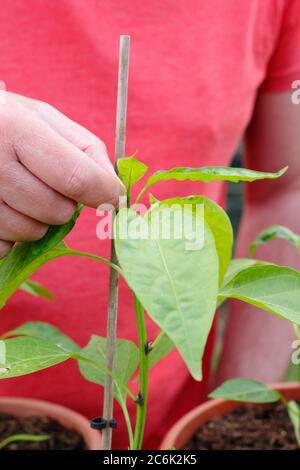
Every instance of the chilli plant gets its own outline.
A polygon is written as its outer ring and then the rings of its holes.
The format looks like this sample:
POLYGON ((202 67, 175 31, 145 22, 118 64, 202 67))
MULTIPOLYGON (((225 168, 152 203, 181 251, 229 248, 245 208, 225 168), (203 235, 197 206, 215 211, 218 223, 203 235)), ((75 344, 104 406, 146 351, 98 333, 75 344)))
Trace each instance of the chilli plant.
POLYGON ((293 400, 287 400, 282 394, 258 381, 252 379, 242 378, 237 378, 226 381, 209 395, 212 398, 223 398, 223 399, 246 403, 252 403, 263 404, 281 402, 286 409, 294 430, 295 438, 300 448, 300 409, 298 403, 293 400))
MULTIPOLYGON (((300 448, 300 405, 294 400, 286 400, 282 394, 258 381, 246 378, 236 378, 225 382, 210 394, 210 398, 221 398, 241 402, 260 403, 264 404, 269 403, 281 402, 285 407, 293 427, 296 440, 300 448)), ((259 246, 264 245, 277 238, 285 240, 296 247, 299 253, 300 249, 300 236, 288 228, 280 225, 275 225, 267 228, 261 232, 259 234, 250 246, 248 252, 250 257, 254 254, 259 246)), ((292 344, 293 353, 292 354, 292 366, 297 375, 297 379, 300 385, 300 329, 299 324, 294 324, 295 335, 296 339, 292 344)))
POLYGON ((95 259, 110 266, 122 275, 132 293, 134 300, 138 338, 138 346, 126 339, 117 339, 113 371, 105 369, 106 338, 94 335, 83 349, 60 331, 47 323, 29 321, 13 331, 7 332, 0 342, 0 379, 28 374, 57 364, 71 358, 77 361, 81 372, 85 379, 103 386, 106 373, 110 375, 114 381, 113 393, 122 408, 128 431, 129 449, 141 449, 147 413, 149 370, 176 347, 191 374, 196 381, 202 380, 201 360, 217 306, 228 298, 236 298, 257 306, 268 312, 282 317, 296 324, 300 324, 300 273, 290 268, 263 263, 253 260, 231 260, 233 237, 231 224, 225 211, 213 201, 203 196, 176 197, 160 201, 150 194, 150 208, 141 216, 141 197, 157 183, 170 180, 207 182, 219 180, 235 182, 242 181, 250 182, 265 179, 275 179, 283 175, 286 169, 273 173, 263 173, 250 170, 224 167, 176 168, 156 172, 150 176, 136 200, 132 202, 132 187, 147 174, 147 166, 132 156, 118 160, 118 172, 127 189, 127 207, 120 208, 114 220, 114 241, 118 264, 92 254, 79 252, 68 247, 63 240, 73 227, 81 210, 80 206, 70 222, 62 226, 52 226, 42 240, 30 243, 18 243, 0 265, 0 306, 20 287, 34 293, 49 296, 40 286, 28 284, 28 278, 41 266, 53 259, 64 256, 79 256, 95 259), (146 324, 146 314, 159 326, 160 332, 156 338, 148 338, 146 324), (136 407, 135 422, 128 414, 128 400, 134 400, 136 407), (139 385, 139 394, 132 393, 131 384, 137 378, 139 385))

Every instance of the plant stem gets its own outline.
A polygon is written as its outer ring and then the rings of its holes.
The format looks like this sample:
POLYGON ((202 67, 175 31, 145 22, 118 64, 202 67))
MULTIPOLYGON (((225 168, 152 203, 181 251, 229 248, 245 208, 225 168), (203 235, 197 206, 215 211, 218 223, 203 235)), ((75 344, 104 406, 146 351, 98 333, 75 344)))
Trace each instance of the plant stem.
POLYGON ((20 434, 16 434, 8 437, 0 442, 0 450, 4 449, 7 446, 12 443, 17 442, 41 442, 46 441, 50 439, 49 436, 45 435, 40 435, 20 434))
POLYGON ((146 349, 147 343, 147 334, 144 310, 138 299, 134 296, 139 344, 140 361, 139 378, 139 394, 136 401, 137 405, 136 422, 134 435, 133 450, 140 450, 142 446, 147 411, 148 389, 148 377, 149 373, 148 356, 146 349))
MULTIPOLYGON (((78 361, 82 360, 89 363, 108 375, 113 379, 115 385, 118 389, 120 399, 122 396, 122 389, 126 391, 127 395, 136 403, 136 398, 132 391, 131 391, 127 385, 117 380, 112 372, 109 371, 104 367, 99 366, 98 362, 95 361, 87 357, 80 354, 75 353, 72 357, 78 361)), ((131 422, 126 403, 126 397, 125 400, 121 399, 119 401, 123 414, 127 429, 129 439, 130 449, 133 445, 133 434, 131 422)), ((1 442, 0 444, 0 450, 1 448, 1 442)))
POLYGON ((280 400, 287 410, 288 406, 288 400, 286 399, 285 398, 281 393, 280 396, 280 400))
POLYGON ((123 402, 120 402, 120 405, 122 409, 123 414, 127 429, 129 441, 129 448, 132 449, 133 447, 133 433, 130 418, 127 407, 125 402, 121 401, 123 402))

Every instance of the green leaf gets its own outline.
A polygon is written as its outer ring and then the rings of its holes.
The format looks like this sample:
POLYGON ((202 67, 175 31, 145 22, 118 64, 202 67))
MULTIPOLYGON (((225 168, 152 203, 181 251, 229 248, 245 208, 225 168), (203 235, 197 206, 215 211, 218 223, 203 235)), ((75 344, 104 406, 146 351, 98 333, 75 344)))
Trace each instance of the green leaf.
MULTIPOLYGON (((26 242, 18 243, 15 247, 3 261, 0 265, 0 308, 4 305, 6 301, 16 289, 20 287, 25 280, 35 271, 41 266, 51 259, 53 259, 53 253, 51 257, 48 252, 56 247, 73 228, 82 208, 80 205, 70 221, 64 225, 56 226, 50 226, 48 231, 42 239, 34 242, 26 242)), ((59 249, 62 253, 65 249, 59 249)))
POLYGON ((164 332, 160 332, 159 334, 151 346, 152 348, 149 354, 149 367, 152 367, 169 354, 175 347, 174 343, 171 340, 164 332))
MULTIPOLYGON (((238 273, 247 268, 252 266, 269 264, 271 263, 267 263, 260 260, 251 259, 247 258, 238 258, 236 259, 232 259, 228 266, 223 282, 222 288, 228 284, 238 273)), ((222 297, 220 294, 218 297, 218 308, 226 299, 226 297, 222 297)))
POLYGON ((63 362, 72 357, 71 353, 52 343, 42 339, 25 336, 0 341, 0 379, 22 376, 51 367, 52 366, 63 362))
POLYGON ((235 258, 237 259, 232 259, 230 263, 226 272, 226 274, 223 281, 223 287, 227 284, 240 272, 251 266, 262 265, 270 264, 263 261, 254 259, 246 258, 235 258))
POLYGON ((249 379, 238 378, 236 379, 228 380, 215 390, 208 396, 211 398, 220 398, 228 400, 244 402, 259 403, 271 403, 276 402, 280 400, 281 396, 278 392, 269 388, 262 383, 255 380, 249 379))
POLYGON ((0 309, 4 306, 6 302, 17 289, 35 272, 43 265, 50 261, 63 256, 76 256, 94 259, 109 265, 120 272, 120 268, 107 260, 96 255, 82 252, 68 248, 61 239, 67 235, 74 226, 76 220, 79 214, 80 208, 78 210, 69 223, 62 226, 51 226, 43 239, 38 241, 33 242, 19 243, 0 264, 0 309))
POLYGON ((274 179, 278 178, 284 174, 288 167, 286 167, 275 173, 260 172, 241 168, 223 167, 213 167, 191 168, 180 167, 167 170, 161 170, 154 173, 148 180, 145 186, 137 199, 137 203, 146 191, 148 189, 157 182, 170 180, 173 179, 180 181, 188 180, 193 181, 209 182, 218 180, 234 182, 244 181, 251 182, 266 179, 274 179))
POLYGON ((299 379, 299 365, 295 364, 294 364, 290 362, 287 370, 284 375, 283 382, 297 382, 299 379))
POLYGON ((28 336, 40 338, 48 341, 53 343, 70 352, 78 352, 81 348, 70 338, 64 334, 57 328, 50 324, 45 322, 30 322, 32 321, 21 324, 18 328, 11 330, 1 337, 3 338, 7 338, 15 336, 28 336))
POLYGON ((287 408, 288 414, 293 426, 296 439, 299 446, 300 448, 300 408, 296 401, 289 401, 287 404, 287 408))
POLYGON ((130 157, 126 157, 118 159, 117 164, 118 174, 120 178, 124 184, 129 194, 132 187, 144 176, 148 169, 147 165, 146 165, 132 156, 130 157))
MULTIPOLYGON (((127 391, 125 387, 136 370, 139 362, 139 354, 138 349, 135 344, 128 340, 118 339, 117 342, 115 362, 113 376, 115 385, 114 390, 114 394, 117 400, 123 402, 127 391)), ((80 355, 85 357, 95 362, 100 368, 104 369, 106 364, 106 338, 93 335, 91 338, 87 346, 81 350, 80 355)), ((103 387, 105 380, 105 374, 104 370, 101 371, 95 364, 79 359, 79 363, 80 371, 84 378, 103 387)))
POLYGON ((149 193, 149 201, 151 206, 155 204, 160 202, 153 194, 149 193))
POLYGON ((36 296, 42 297, 49 300, 54 300, 54 297, 51 291, 44 287, 40 284, 35 281, 28 279, 21 284, 20 289, 21 289, 31 295, 36 296))
POLYGON ((300 236, 295 233, 286 227, 277 225, 279 226, 271 226, 261 232, 254 241, 249 247, 249 256, 252 256, 257 249, 259 245, 263 245, 268 243, 275 238, 283 239, 296 246, 299 251, 300 249, 300 236))
POLYGON ((219 294, 222 297, 239 299, 254 305, 297 324, 300 324, 300 273, 290 268, 273 265, 264 265, 260 266, 252 266, 241 271, 226 285, 222 287, 219 294))
POLYGON ((161 206, 166 205, 170 207, 177 205, 184 207, 190 205, 195 215, 197 208, 203 206, 204 213, 204 217, 214 237, 215 244, 217 251, 219 260, 220 278, 219 283, 221 284, 230 261, 232 255, 233 233, 232 226, 229 218, 225 211, 220 206, 210 199, 203 196, 190 196, 181 198, 177 197, 157 202, 157 205, 152 206, 151 211, 155 210, 157 206, 161 206))
POLYGON ((191 373, 195 379, 201 380, 201 361, 208 334, 210 330, 215 311, 218 285, 218 258, 212 233, 207 223, 200 217, 195 217, 191 210, 185 212, 184 232, 177 239, 178 219, 182 220, 182 208, 172 209, 170 220, 169 239, 162 233, 166 228, 166 224, 162 223, 164 216, 170 216, 170 208, 158 206, 156 210, 150 210, 144 218, 139 216, 131 209, 121 209, 115 220, 115 243, 117 255, 126 281, 151 317, 170 338, 179 350, 191 373), (194 226, 194 234, 204 234, 203 246, 191 243, 191 235, 190 228, 194 226))

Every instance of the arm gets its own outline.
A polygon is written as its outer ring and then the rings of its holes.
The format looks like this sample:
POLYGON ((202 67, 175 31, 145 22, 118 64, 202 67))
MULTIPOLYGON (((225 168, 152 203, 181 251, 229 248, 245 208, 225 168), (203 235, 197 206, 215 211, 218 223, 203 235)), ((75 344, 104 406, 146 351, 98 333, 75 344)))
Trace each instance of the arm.
MULTIPOLYGON (((300 234, 300 106, 292 104, 290 93, 259 94, 252 120, 246 135, 246 166, 258 170, 275 171, 287 164, 290 168, 283 178, 277 181, 248 184, 245 196, 245 208, 239 235, 236 256, 241 257, 247 256, 247 248, 250 243, 261 230, 272 224, 283 224, 300 234)), ((230 314, 225 336, 224 346, 217 378, 218 384, 230 378, 242 376, 261 380, 267 383, 281 380, 288 364, 291 352, 291 344, 294 338, 291 323, 239 301, 233 301, 230 306, 230 314)), ((255 257, 300 269, 300 257, 295 248, 282 241, 274 240, 269 245, 259 248, 255 257)))

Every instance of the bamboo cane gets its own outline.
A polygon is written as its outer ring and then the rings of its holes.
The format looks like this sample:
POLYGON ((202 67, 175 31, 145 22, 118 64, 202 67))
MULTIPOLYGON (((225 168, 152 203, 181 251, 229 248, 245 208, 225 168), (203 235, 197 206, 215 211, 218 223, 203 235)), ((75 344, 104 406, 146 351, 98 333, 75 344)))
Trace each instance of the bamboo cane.
MULTIPOLYGON (((116 118, 116 130, 115 153, 116 161, 125 155, 126 127, 128 84, 129 60, 130 40, 130 36, 120 35, 120 50, 118 80, 117 113, 116 118)), ((108 304, 107 333, 106 364, 106 369, 113 372, 116 347, 116 337, 118 304, 118 275, 117 271, 111 268, 110 270, 108 304)), ((108 422, 102 433, 102 450, 110 450, 112 441, 112 427, 108 424, 113 417, 113 407, 114 403, 113 392, 113 381, 112 376, 106 373, 105 382, 103 414, 103 418, 108 422)), ((111 260, 115 265, 117 262, 113 237, 111 243, 111 260)))

